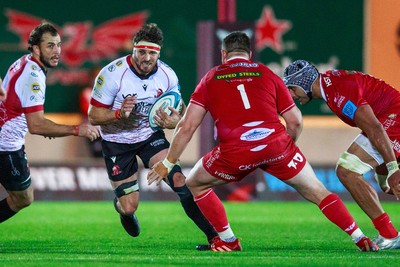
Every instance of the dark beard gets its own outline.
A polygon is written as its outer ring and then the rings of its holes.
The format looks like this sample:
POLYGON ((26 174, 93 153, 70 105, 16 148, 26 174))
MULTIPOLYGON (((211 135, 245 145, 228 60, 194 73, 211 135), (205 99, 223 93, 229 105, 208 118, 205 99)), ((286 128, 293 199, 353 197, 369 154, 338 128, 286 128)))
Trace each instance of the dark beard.
POLYGON ((42 55, 42 54, 41 52, 39 58, 40 60, 46 68, 52 68, 55 66, 50 65, 49 61, 45 59, 42 55))

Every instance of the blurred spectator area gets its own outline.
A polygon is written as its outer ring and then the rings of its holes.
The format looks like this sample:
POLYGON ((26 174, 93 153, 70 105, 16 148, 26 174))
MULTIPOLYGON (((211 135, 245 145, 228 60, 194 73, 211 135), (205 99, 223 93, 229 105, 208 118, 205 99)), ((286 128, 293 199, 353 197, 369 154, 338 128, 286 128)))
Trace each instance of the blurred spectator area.
MULTIPOLYGON (((340 153, 346 150, 348 146, 360 131, 356 128, 350 127, 334 116, 303 116, 304 125, 302 134, 297 142, 311 164, 316 165, 335 165, 340 153)), ((96 159, 92 157, 88 142, 84 138, 72 137, 57 138, 50 140, 41 136, 35 136, 28 133, 26 141, 26 152, 31 163, 78 163, 84 161, 88 162, 101 159, 96 159)), ((181 158, 181 162, 184 164, 192 165, 200 158, 199 151, 200 144, 199 131, 197 131, 181 158)), ((70 125, 79 124, 83 121, 82 115, 78 113, 61 114, 51 113, 44 116, 56 122, 70 125)), ((173 130, 166 130, 167 139, 171 140, 173 130)))

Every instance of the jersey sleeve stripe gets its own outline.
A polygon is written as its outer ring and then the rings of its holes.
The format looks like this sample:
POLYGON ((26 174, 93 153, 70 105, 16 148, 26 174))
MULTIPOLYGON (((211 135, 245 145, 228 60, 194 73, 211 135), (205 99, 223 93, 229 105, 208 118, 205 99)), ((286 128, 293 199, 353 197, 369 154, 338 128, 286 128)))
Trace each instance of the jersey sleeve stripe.
POLYGON ((204 108, 205 108, 205 105, 201 103, 196 101, 196 100, 191 99, 190 102, 191 103, 195 104, 204 108))
POLYGON ((23 112, 26 113, 31 113, 35 112, 42 111, 44 110, 44 106, 42 105, 39 105, 35 106, 27 107, 23 108, 23 112))
POLYGON ((100 102, 92 98, 91 97, 90 104, 96 107, 109 108, 111 107, 111 105, 107 105, 100 102))
POLYGON ((283 110, 279 113, 281 115, 293 108, 295 105, 295 103, 292 103, 291 105, 283 110))

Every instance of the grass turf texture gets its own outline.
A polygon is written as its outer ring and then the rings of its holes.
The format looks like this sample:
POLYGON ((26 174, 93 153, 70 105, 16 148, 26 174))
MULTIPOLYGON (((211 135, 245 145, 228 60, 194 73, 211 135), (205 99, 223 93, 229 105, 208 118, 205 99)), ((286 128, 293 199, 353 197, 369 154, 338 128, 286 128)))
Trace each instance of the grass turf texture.
MULTIPOLYGON (((111 202, 36 202, 9 220, 0 225, 0 266, 120 266, 380 266, 397 266, 400 251, 381 251, 377 253, 365 253, 359 252, 349 236, 325 219, 316 206, 307 202, 271 202, 225 203, 231 225, 235 233, 241 240, 244 252, 219 253, 195 250, 195 244, 205 243, 205 237, 185 215, 178 202, 142 202, 137 213, 142 231, 139 237, 133 239, 124 232, 111 202)), ((370 221, 354 203, 345 203, 365 233, 372 238, 377 234, 370 221)), ((399 203, 385 202, 384 207, 397 227, 400 227, 400 215, 397 211, 399 203)))

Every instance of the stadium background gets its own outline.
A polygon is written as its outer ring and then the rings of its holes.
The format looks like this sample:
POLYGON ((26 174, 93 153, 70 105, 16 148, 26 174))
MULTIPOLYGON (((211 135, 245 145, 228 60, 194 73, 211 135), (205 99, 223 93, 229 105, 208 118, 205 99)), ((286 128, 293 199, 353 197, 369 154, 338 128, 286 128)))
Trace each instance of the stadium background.
MULTIPOLYGON (((281 75, 284 67, 294 59, 303 58, 311 61, 322 70, 330 68, 338 68, 362 70, 385 80, 400 89, 400 16, 396 11, 400 10, 400 0, 339 0, 335 1, 257 0, 209 0, 188 2, 183 0, 165 1, 106 1, 102 0, 92 1, 59 1, 50 5, 48 1, 37 0, 33 3, 21 1, 2 1, 0 8, 0 76, 4 76, 9 65, 26 52, 26 36, 44 18, 58 25, 63 38, 62 64, 57 68, 49 71, 45 110, 48 117, 61 123, 74 124, 86 119, 80 111, 80 97, 84 89, 91 86, 94 72, 114 58, 129 53, 131 34, 144 23, 155 22, 163 29, 165 40, 160 57, 173 68, 179 76, 183 95, 187 102, 197 82, 207 69, 219 62, 218 52, 219 30, 250 29, 255 42, 256 60, 262 62, 281 75), (223 13, 220 3, 224 3, 234 9, 223 13)), ((102 160, 91 155, 91 145, 79 138, 70 137, 50 140, 28 134, 26 148, 31 165, 32 177, 37 200, 107 200, 113 198, 102 160)), ((359 132, 345 125, 336 118, 321 101, 315 101, 301 109, 304 114, 304 129, 299 144, 325 185, 346 199, 351 199, 335 176, 334 167, 338 156, 359 132)), ((219 194, 228 200, 298 200, 299 196, 279 181, 256 171, 241 183, 219 189, 219 194)), ((208 120, 197 133, 181 159, 187 173, 200 155, 212 145, 212 125, 208 120)), ((165 187, 147 186, 145 179, 146 171, 141 169, 140 176, 141 199, 146 200, 176 199, 175 195, 165 187)), ((370 172, 365 178, 373 180, 370 172)), ((391 200, 387 196, 381 195, 383 199, 391 200)), ((0 188, 0 195, 5 193, 0 188)), ((173 132, 167 131, 169 137, 173 132)))

